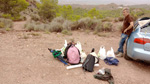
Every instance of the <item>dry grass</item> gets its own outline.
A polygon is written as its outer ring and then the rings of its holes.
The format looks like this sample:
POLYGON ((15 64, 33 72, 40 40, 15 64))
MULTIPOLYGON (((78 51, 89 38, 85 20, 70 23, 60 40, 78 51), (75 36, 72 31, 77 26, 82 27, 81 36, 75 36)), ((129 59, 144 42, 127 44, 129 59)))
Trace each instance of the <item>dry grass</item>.
POLYGON ((100 37, 109 37, 110 35, 110 33, 98 33, 97 35, 100 37))
POLYGON ((61 33, 65 35, 72 35, 71 31, 65 30, 64 29, 61 33))

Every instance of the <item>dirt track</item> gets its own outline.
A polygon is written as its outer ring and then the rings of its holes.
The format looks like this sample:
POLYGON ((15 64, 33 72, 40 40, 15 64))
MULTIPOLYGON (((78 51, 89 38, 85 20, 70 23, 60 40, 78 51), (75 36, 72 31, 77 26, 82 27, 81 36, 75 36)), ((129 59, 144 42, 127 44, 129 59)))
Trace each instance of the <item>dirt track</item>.
MULTIPOLYGON (((66 66, 52 57, 51 53, 46 49, 49 48, 58 49, 62 47, 65 39, 69 41, 73 39, 76 41, 80 41, 82 45, 84 51, 88 54, 91 50, 93 48, 95 48, 96 52, 98 52, 101 45, 104 45, 108 51, 112 46, 114 50, 117 50, 119 39, 119 37, 120 33, 116 32, 110 33, 112 34, 106 37, 100 37, 92 33, 86 34, 88 33, 78 31, 74 31, 72 36, 68 36, 57 33, 45 34, 45 32, 33 32, 11 31, 4 34, 0 34, 0 68, 1 66, 0 73, 0 84, 108 84, 108 82, 95 79, 93 76, 97 71, 103 67, 111 69, 111 71, 115 81, 115 84, 150 84, 149 80, 150 76, 150 66, 143 63, 141 63, 134 61, 128 61, 123 58, 116 58, 120 61, 118 66, 111 66, 107 65, 101 60, 99 64, 100 64, 100 66, 94 68, 94 72, 91 73, 87 72, 83 72, 82 68, 78 68, 69 70, 66 69, 66 66), (36 33, 38 35, 32 35, 36 33)), ((23 26, 18 26, 18 23, 16 24, 19 28, 23 26)))

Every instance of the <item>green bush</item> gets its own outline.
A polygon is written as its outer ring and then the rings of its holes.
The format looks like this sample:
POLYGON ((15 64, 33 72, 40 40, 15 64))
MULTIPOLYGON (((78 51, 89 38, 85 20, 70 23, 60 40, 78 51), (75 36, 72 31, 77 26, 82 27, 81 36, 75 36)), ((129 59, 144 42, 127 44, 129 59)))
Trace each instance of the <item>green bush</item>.
POLYGON ((14 21, 19 21, 26 20, 26 18, 27 17, 18 15, 12 16, 10 15, 12 14, 3 14, 2 17, 8 19, 10 19, 14 21))
POLYGON ((4 18, 11 19, 11 17, 12 19, 11 14, 3 14, 2 17, 4 18))
POLYGON ((51 21, 52 19, 56 17, 56 12, 58 1, 59 0, 41 0, 41 5, 40 3, 38 7, 39 9, 39 14, 42 18, 42 19, 51 21))
POLYGON ((18 16, 20 12, 27 8, 29 4, 28 2, 26 2, 26 0, 2 0, 0 1, 0 11, 3 12, 4 14, 6 14, 6 15, 4 15, 4 17, 8 17, 9 19, 10 15, 11 15, 12 17, 15 17, 18 16), (9 15, 9 14, 11 14, 9 15), (8 14, 8 15, 7 15, 8 14))

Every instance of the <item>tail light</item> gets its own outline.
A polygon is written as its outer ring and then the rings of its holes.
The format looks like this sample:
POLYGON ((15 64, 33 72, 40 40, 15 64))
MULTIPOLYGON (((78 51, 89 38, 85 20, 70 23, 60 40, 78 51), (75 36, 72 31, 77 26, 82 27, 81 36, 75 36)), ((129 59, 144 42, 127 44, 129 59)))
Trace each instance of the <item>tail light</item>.
POLYGON ((142 44, 143 45, 147 43, 150 43, 150 39, 146 38, 135 38, 134 41, 134 43, 142 44))

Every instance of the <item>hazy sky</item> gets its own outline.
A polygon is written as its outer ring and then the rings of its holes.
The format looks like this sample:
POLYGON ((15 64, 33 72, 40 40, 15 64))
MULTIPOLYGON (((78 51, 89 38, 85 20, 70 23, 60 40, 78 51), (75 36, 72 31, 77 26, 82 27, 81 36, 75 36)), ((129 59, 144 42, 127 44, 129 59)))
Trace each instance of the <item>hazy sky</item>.
POLYGON ((104 4, 115 3, 121 5, 119 4, 128 5, 143 4, 150 4, 150 0, 59 0, 59 4, 82 4, 95 5, 104 4))

